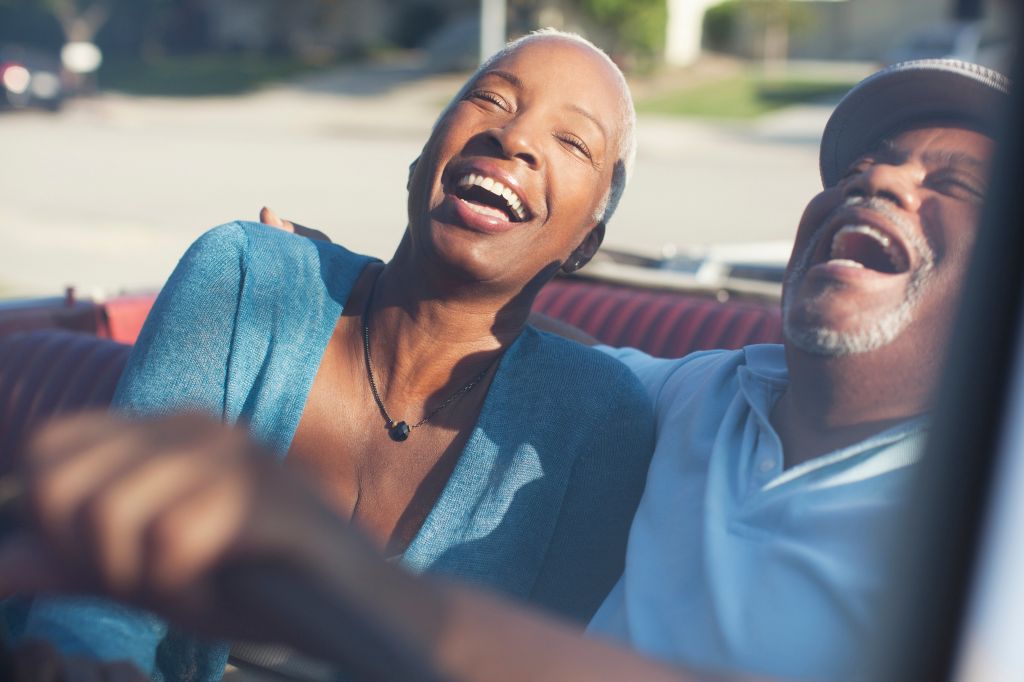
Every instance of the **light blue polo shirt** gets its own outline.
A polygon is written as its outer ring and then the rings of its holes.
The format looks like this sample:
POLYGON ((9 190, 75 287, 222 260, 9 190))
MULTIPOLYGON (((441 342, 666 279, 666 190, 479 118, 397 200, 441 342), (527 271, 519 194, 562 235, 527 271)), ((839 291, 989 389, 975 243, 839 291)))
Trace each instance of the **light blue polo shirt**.
POLYGON ((788 377, 782 345, 757 345, 737 351, 702 351, 677 360, 657 359, 634 349, 601 348, 630 367, 648 390, 657 414, 658 438, 644 493, 630 532, 625 572, 590 623, 589 632, 626 642, 636 650, 682 666, 705 670, 740 671, 789 679, 845 679, 856 677, 885 589, 889 562, 885 545, 902 511, 925 435, 925 418, 918 417, 849 447, 816 458, 784 471, 781 441, 769 422, 770 410, 787 385, 788 377))

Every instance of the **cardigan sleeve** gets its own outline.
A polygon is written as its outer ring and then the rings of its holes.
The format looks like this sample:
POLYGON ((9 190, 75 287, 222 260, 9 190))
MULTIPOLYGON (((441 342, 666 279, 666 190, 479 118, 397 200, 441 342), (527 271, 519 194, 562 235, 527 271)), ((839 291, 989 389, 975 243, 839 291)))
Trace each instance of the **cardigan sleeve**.
MULTIPOLYGON (((159 295, 135 345, 113 399, 112 409, 140 416, 197 409, 223 419, 230 353, 238 311, 239 296, 245 275, 246 233, 236 222, 206 232, 188 249, 159 295)), ((128 660, 152 676, 158 647, 168 633, 167 625, 157 616, 104 599, 89 597, 50 597, 33 599, 18 640, 45 639, 66 655, 84 656, 100 660, 128 660)))
POLYGON ((239 311, 239 300, 245 274, 247 234, 237 222, 213 229, 202 236, 187 251, 158 297, 133 350, 112 402, 113 409, 140 415, 166 413, 185 410, 199 410, 221 419, 225 417, 229 359, 239 311))

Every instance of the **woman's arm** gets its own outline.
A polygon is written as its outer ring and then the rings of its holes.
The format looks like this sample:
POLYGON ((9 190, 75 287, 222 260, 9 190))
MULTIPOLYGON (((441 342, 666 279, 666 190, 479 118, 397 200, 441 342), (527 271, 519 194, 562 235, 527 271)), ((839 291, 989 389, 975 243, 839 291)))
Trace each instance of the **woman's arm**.
POLYGON ((224 417, 231 345, 238 321, 238 307, 246 269, 247 241, 244 229, 237 223, 217 227, 201 236, 186 252, 158 296, 133 349, 112 402, 112 409, 140 415, 166 413, 185 410, 198 410, 219 418, 224 417))

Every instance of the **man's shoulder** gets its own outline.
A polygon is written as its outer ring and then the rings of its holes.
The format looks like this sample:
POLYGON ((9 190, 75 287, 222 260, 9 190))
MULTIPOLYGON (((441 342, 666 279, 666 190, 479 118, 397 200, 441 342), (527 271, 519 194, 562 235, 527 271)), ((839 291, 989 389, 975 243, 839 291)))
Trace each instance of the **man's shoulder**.
POLYGON ((696 351, 674 361, 672 369, 675 380, 686 381, 705 378, 713 373, 725 376, 738 375, 742 371, 749 371, 759 375, 774 376, 785 375, 786 369, 783 346, 779 344, 757 344, 742 347, 738 349, 720 349, 696 351))
POLYGON ((784 359, 780 345, 766 344, 748 346, 738 349, 717 349, 699 350, 677 358, 666 358, 653 356, 637 348, 601 346, 595 347, 603 354, 628 368, 638 375, 653 374, 661 375, 662 380, 719 371, 734 371, 743 366, 757 367, 757 371, 774 371, 780 364, 784 370, 784 359))
POLYGON ((610 356, 622 363, 641 379, 659 410, 681 398, 686 400, 714 398, 737 391, 743 376, 775 383, 786 381, 787 374, 783 346, 775 344, 758 344, 730 350, 722 349, 697 351, 676 359, 655 358, 636 350, 624 349, 611 352, 610 356))

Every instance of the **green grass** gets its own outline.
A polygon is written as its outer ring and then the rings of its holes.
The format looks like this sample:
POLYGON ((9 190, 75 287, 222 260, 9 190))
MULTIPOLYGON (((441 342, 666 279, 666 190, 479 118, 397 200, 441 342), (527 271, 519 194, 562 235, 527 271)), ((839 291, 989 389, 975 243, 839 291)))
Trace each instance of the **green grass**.
POLYGON ((112 60, 104 63, 98 75, 100 89, 143 95, 179 96, 183 97, 239 94, 253 90, 270 83, 282 81, 319 68, 294 58, 244 55, 201 55, 172 57, 144 60, 112 60))
POLYGON ((827 80, 792 77, 765 79, 749 73, 727 77, 718 81, 656 94, 640 101, 637 107, 639 112, 689 117, 726 119, 751 119, 766 113, 788 106, 812 101, 826 97, 840 95, 854 85, 852 81, 827 80))

